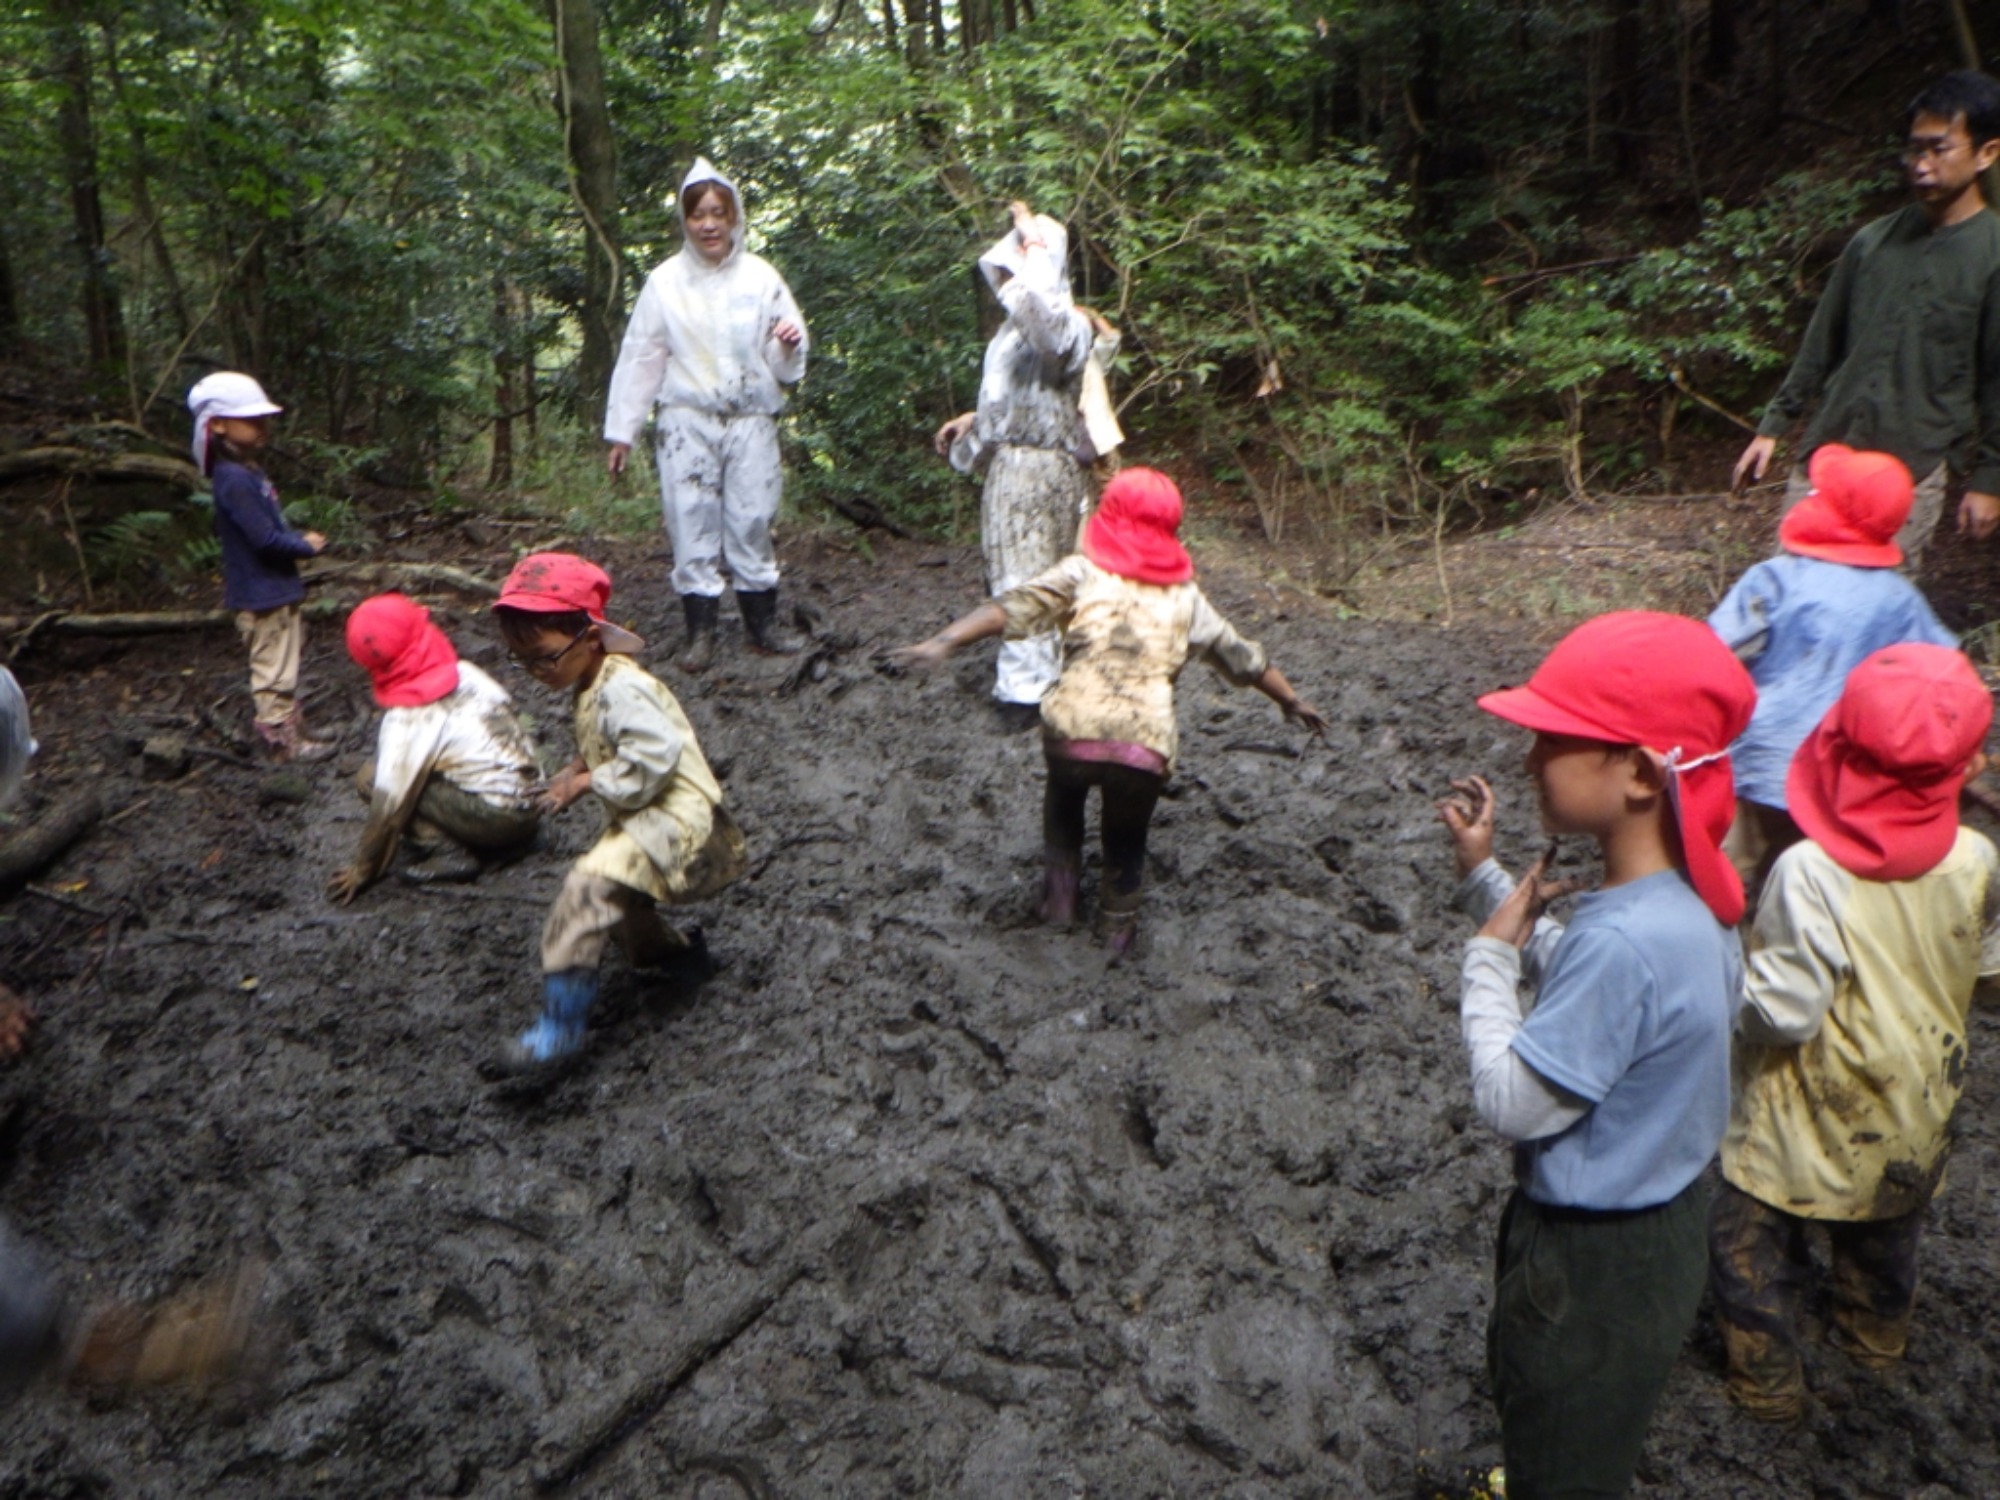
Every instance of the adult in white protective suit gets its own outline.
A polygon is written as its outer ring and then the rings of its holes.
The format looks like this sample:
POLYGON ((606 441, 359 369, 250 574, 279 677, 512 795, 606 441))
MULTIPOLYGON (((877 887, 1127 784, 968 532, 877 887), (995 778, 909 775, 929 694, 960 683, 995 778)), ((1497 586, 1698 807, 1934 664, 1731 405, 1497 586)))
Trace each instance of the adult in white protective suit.
MULTIPOLYGON (((979 265, 1007 315, 986 349, 976 412, 947 422, 936 435, 936 446, 961 473, 983 473, 982 540, 988 590, 996 597, 1036 576, 1073 551, 1090 493, 1073 452, 1078 440, 1080 394, 1093 340, 1092 325, 1072 302, 1065 269, 1066 232, 1057 221, 1015 201, 1012 230, 980 257, 979 265)), ((1003 705, 1036 706, 1061 673, 1060 637, 1052 632, 1000 646, 994 697, 1003 705)))
POLYGON ((673 586, 682 599, 689 640, 679 662, 687 672, 703 671, 713 658, 724 562, 729 567, 751 647, 763 653, 794 653, 802 642, 776 623, 778 571, 770 535, 783 487, 776 421, 785 404, 784 388, 804 375, 809 343, 802 316, 782 276, 768 262, 744 249, 745 225, 739 191, 709 161, 697 157, 677 197, 685 234, 682 248, 651 273, 632 311, 610 387, 604 432, 609 472, 621 473, 650 411, 657 405, 657 455, 665 520, 674 555, 673 586))

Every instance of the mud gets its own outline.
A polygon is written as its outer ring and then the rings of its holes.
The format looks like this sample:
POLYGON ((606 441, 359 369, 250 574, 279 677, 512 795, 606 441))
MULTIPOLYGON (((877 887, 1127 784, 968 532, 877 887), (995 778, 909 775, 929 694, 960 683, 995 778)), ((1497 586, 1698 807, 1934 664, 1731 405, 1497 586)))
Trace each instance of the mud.
MULTIPOLYGON (((0 915, 0 966, 44 1011, 34 1052, 0 1076, 0 1206, 65 1261, 83 1295, 170 1291, 250 1248, 271 1258, 270 1308, 286 1332, 264 1391, 210 1416, 171 1398, 109 1405, 45 1388, 0 1416, 0 1497, 389 1495, 981 1496, 1414 1496, 1418 1467, 1498 1455, 1482 1367, 1492 1236, 1509 1177, 1506 1150, 1472 1119, 1457 1034, 1449 857, 1428 805, 1450 774, 1486 770, 1503 788, 1503 851, 1534 850, 1513 732, 1472 710, 1474 692, 1523 675, 1535 648, 1519 637, 1342 622, 1227 571, 1205 582, 1334 723, 1327 745, 1307 747, 1265 701, 1191 669, 1180 694, 1184 763, 1158 818, 1140 956, 1112 969, 1087 934, 1035 926, 1040 766, 1035 736, 1002 734, 985 704, 990 646, 926 682, 879 676, 866 651, 920 636, 979 597, 972 552, 885 544, 870 562, 830 544, 787 548, 788 588, 861 640, 779 693, 788 665, 745 658, 732 620, 718 672, 684 698, 751 842, 752 873, 697 915, 724 970, 697 990, 644 987, 614 958, 587 1062, 541 1094, 501 1096, 479 1081, 480 1058, 533 1014, 538 921, 594 820, 580 807, 546 831, 543 850, 462 890, 380 886, 343 910, 320 894, 361 827, 345 776, 371 743, 366 687, 324 622, 312 628, 306 676, 319 726, 347 726, 344 762, 291 776, 246 769, 211 729, 185 778, 146 782, 132 720, 245 719, 234 639, 40 645, 21 665, 43 747, 29 809, 92 782, 121 810, 0 915)), ((1924 1248, 1925 1289, 1906 1367, 1875 1376, 1823 1348, 1812 1372, 1823 1401, 1806 1430, 1775 1433, 1736 1416, 1719 1396, 1719 1344, 1703 1320, 1657 1418, 1638 1493, 1665 1498, 2000 1494, 1991 1247, 2000 1236, 1993 1021, 1976 1018, 1960 1148, 1924 1248)), ((611 554, 622 608, 672 646, 660 557, 611 554)), ((471 658, 500 670, 494 637, 472 609, 446 622, 471 658)), ((528 690, 552 751, 567 752, 560 706, 528 690)))

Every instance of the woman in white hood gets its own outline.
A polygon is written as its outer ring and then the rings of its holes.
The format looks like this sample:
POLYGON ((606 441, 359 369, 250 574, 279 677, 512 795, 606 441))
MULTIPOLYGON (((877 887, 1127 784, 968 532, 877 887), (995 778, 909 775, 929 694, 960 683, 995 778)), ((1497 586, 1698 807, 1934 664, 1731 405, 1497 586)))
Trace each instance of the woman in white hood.
POLYGON ((744 249, 745 227, 739 192, 704 158, 696 158, 677 196, 685 234, 682 248, 651 273, 632 311, 611 383, 604 428, 610 473, 621 473, 650 411, 658 404, 657 453, 665 520, 674 555, 673 585, 682 600, 689 638, 679 664, 698 673, 712 661, 723 580, 720 564, 728 564, 752 649, 766 653, 795 653, 801 641, 776 623, 778 571, 770 535, 783 484, 775 419, 785 405, 785 390, 805 373, 808 341, 803 318, 782 276, 764 259, 744 249))
MULTIPOLYGON (((1060 223, 1018 201, 1010 205, 1015 227, 980 258, 980 268, 1008 316, 985 352, 976 412, 947 422, 936 435, 936 445, 962 473, 984 473, 981 535, 989 591, 996 598, 1048 569, 1074 550, 1079 524, 1088 505, 1088 490, 1072 450, 1078 441, 1080 394, 1093 340, 1092 326, 1072 302, 1065 269, 1066 234, 1060 223)), ((1004 643, 999 652, 994 696, 1024 727, 1039 720, 1032 711, 1061 673, 1060 638, 1053 632, 1004 643)))

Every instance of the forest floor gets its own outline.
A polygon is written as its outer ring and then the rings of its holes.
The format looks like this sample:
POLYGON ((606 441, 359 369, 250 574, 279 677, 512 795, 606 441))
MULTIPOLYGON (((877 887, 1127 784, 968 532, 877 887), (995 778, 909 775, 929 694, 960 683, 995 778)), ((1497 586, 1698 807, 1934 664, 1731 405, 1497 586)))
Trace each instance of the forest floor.
MULTIPOLYGON (((236 764, 247 731, 240 651, 228 633, 115 641, 40 636, 17 662, 42 742, 26 813, 95 786, 114 815, 0 911, 0 972, 42 1007, 32 1051, 0 1074, 0 1209, 58 1258, 82 1298, 168 1292, 254 1251, 272 1263, 266 1308, 280 1335, 266 1382, 215 1412, 172 1397, 103 1403, 45 1387, 5 1412, 0 1497, 429 1495, 1416 1497, 1422 1471, 1498 1458, 1483 1361, 1494 1227, 1511 1179, 1506 1149, 1473 1118, 1454 1010, 1462 920, 1431 803, 1454 774, 1485 772, 1501 787, 1503 859, 1536 848, 1519 733, 1474 711, 1476 693, 1522 677, 1570 611, 1686 580, 1685 608, 1719 567, 1706 527, 1737 512, 1688 509, 1680 546, 1632 530, 1677 507, 1645 507, 1614 537, 1580 514, 1485 542, 1521 572, 1496 590, 1466 549, 1444 557, 1453 603, 1426 623, 1421 561, 1370 620, 1261 581, 1250 544, 1197 543, 1210 596, 1281 664, 1334 726, 1321 746, 1197 667, 1179 692, 1184 757, 1156 823, 1144 935, 1135 959, 1113 968, 1088 934, 1038 926, 1040 751, 1034 734, 1003 733, 986 703, 990 647, 927 680, 882 676, 870 653, 921 636, 981 596, 970 547, 787 537, 788 592, 817 606, 840 644, 786 691, 790 663, 747 657, 732 620, 717 669, 693 682, 667 667, 751 842, 751 873, 694 912, 723 968, 698 989, 649 986, 613 958, 584 1063, 541 1092, 496 1092, 477 1064, 536 1011, 536 932, 567 862, 595 836, 587 804, 548 825, 539 851, 464 888, 375 887, 346 909, 321 894, 361 827, 349 775, 372 744, 370 697, 329 619, 311 625, 305 677, 316 725, 342 734, 339 762, 298 772, 236 764), (146 781, 133 740, 158 726, 186 726, 207 753, 179 780, 146 781), (1557 532, 1654 548, 1537 547, 1557 532), (1623 565, 1659 552, 1662 572, 1616 583, 1623 565)), ((2000 1325, 1990 1252, 2000 1233, 2000 1039, 1981 1012, 1951 1181, 1933 1210, 1909 1360, 1878 1376, 1812 1339, 1816 1413, 1799 1431, 1756 1426, 1722 1400, 1719 1344, 1705 1310, 1652 1429, 1638 1495, 1759 1499, 2000 1495, 2000 1325)), ((655 639, 657 665, 678 638, 660 543, 598 548, 619 583, 613 612, 655 639)), ((478 525, 375 551, 504 572, 508 553, 478 525)), ((478 600, 438 608, 467 658, 503 670, 478 600)), ((524 688, 548 753, 568 753, 564 705, 524 688)))

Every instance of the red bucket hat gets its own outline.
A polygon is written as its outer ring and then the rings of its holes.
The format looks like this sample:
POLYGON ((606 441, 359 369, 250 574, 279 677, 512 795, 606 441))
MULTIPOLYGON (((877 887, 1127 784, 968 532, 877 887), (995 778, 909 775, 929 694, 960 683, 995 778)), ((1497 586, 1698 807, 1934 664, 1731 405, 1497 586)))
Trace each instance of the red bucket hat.
POLYGON ((1720 845, 1734 817, 1735 801, 1728 747, 1746 728, 1756 701, 1755 684, 1735 656, 1705 623, 1675 615, 1640 610, 1605 614, 1576 628, 1553 649, 1524 686, 1481 696, 1479 707, 1528 729, 1648 748, 1663 756, 1669 769, 1671 794, 1691 884, 1720 922, 1733 925, 1742 918, 1745 902, 1741 881, 1720 845))
POLYGON ((1788 808, 1802 829, 1846 870, 1867 880, 1909 880, 1935 867, 1950 852, 1959 826, 1959 794, 1971 758, 1981 748, 1993 716, 1992 697, 1962 653, 1942 646, 1910 643, 1882 648, 1850 671, 1842 694, 1794 757, 1787 779, 1788 808))
POLYGON ((1108 572, 1146 584, 1169 585, 1187 582, 1195 575, 1191 557, 1176 536, 1183 517, 1183 500, 1175 481, 1160 471, 1144 467, 1122 469, 1104 488, 1098 506, 1084 526, 1079 547, 1085 557, 1108 572))
POLYGON ((1855 450, 1840 444, 1823 444, 1812 455, 1807 466, 1813 489, 1780 521, 1780 544, 1791 553, 1861 567, 1894 567, 1905 555, 1893 539, 1909 517, 1913 499, 1913 482, 1906 465, 1888 453, 1855 450))
POLYGON ((397 592, 366 599, 351 612, 346 625, 346 642, 350 657, 370 675, 377 704, 385 708, 419 706, 437 701, 458 688, 458 656, 450 640, 430 619, 427 609, 397 592))
POLYGON ((637 634, 607 621, 603 612, 611 594, 611 578, 602 568, 577 555, 561 553, 535 553, 522 558, 512 569, 493 608, 508 608, 537 613, 581 612, 600 627, 600 637, 607 651, 626 654, 636 653, 645 643, 637 634))

